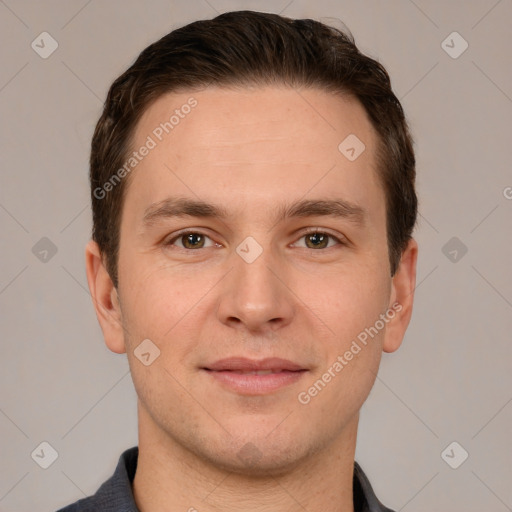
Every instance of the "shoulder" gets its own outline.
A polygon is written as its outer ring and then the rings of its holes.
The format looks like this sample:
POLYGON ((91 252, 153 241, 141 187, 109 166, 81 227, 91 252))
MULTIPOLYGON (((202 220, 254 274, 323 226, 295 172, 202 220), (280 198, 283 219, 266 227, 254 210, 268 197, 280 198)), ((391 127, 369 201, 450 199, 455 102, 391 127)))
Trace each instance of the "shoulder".
POLYGON ((94 510, 98 510, 96 501, 94 495, 80 500, 76 502, 58 510, 57 512, 93 512, 94 510))
POLYGON ((354 465, 354 501, 356 505, 356 510, 361 510, 361 512, 395 512, 388 508, 381 503, 375 494, 368 478, 359 464, 355 460, 354 465))
POLYGON ((138 456, 138 447, 134 447, 125 451, 120 457, 115 472, 108 480, 104 482, 93 496, 89 496, 58 510, 57 512, 138 512, 133 496, 131 485, 135 474, 138 456))

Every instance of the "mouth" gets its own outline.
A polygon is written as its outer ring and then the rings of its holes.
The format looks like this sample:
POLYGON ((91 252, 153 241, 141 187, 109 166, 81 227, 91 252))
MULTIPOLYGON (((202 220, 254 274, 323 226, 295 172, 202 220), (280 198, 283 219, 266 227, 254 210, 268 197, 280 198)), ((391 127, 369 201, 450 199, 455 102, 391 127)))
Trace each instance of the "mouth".
POLYGON ((242 357, 231 357, 216 361, 204 367, 204 369, 212 371, 254 372, 277 373, 283 371, 297 371, 306 370, 306 368, 296 363, 286 359, 278 358, 267 358, 260 360, 255 360, 242 357))
POLYGON ((258 361, 240 357, 234 357, 220 360, 201 368, 205 372, 217 383, 229 390, 238 394, 251 395, 261 395, 270 393, 295 383, 303 377, 309 370, 301 365, 285 359, 275 358, 269 358, 258 361))
MULTIPOLYGON (((228 371, 235 374, 246 375, 266 375, 270 374, 281 373, 290 371, 291 370, 270 369, 268 370, 256 370, 252 371, 236 370, 219 370, 222 371, 228 371)), ((209 370, 212 371, 216 371, 214 370, 209 370)), ((296 371, 300 371, 302 370, 298 370, 296 371)))

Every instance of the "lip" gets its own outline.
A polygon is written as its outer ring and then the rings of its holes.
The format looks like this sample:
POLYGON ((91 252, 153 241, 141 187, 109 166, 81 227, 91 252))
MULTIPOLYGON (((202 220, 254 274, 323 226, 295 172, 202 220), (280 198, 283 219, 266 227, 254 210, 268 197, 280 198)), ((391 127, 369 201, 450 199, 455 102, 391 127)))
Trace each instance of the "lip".
POLYGON ((268 358, 261 360, 253 360, 242 357, 233 357, 220 360, 201 368, 206 374, 224 387, 239 394, 252 395, 260 395, 270 393, 294 383, 301 379, 308 370, 298 364, 288 360, 279 358, 268 358), (270 372, 262 374, 257 374, 253 372, 270 372))
POLYGON ((267 358, 260 360, 254 360, 243 357, 232 357, 228 358, 222 359, 206 366, 205 369, 216 371, 249 371, 280 370, 295 371, 304 370, 307 369, 289 360, 278 358, 267 358))

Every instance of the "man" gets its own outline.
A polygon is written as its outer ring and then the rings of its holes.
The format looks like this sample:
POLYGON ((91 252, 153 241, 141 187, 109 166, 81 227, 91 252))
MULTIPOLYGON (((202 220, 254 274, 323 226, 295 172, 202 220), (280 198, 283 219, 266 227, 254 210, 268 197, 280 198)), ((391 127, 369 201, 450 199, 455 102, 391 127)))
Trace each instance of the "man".
POLYGON ((398 350, 411 317, 418 245, 411 236, 416 218, 415 161, 406 121, 383 66, 360 53, 349 36, 312 20, 293 20, 270 14, 244 11, 228 13, 175 30, 144 50, 134 64, 113 83, 93 137, 90 170, 94 228, 85 252, 88 283, 107 346, 115 353, 126 353, 138 398, 139 445, 123 453, 114 475, 94 495, 61 510, 67 511, 297 511, 362 512, 390 511, 379 502, 360 466, 354 461, 359 411, 374 384, 382 353, 398 350))

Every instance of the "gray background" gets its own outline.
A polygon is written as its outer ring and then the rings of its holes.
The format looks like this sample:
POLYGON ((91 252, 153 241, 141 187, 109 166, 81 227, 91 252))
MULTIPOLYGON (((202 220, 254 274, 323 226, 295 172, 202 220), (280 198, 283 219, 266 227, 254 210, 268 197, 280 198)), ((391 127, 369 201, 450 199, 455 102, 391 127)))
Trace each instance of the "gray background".
MULTIPOLYGON (((428 0, 360 1, 255 1, 215 0, 130 2, 89 0, 0 1, 0 37, 3 57, 0 72, 1 149, 0 209, 2 253, 0 274, 1 340, 0 379, 0 511, 49 511, 92 493, 112 473, 121 451, 137 443, 136 399, 125 355, 114 355, 105 347, 89 296, 84 267, 84 249, 91 227, 87 174, 90 137, 109 86, 144 47, 177 26, 229 10, 248 9, 277 12, 290 17, 311 17, 339 25, 341 20, 351 29, 360 48, 380 60, 387 68, 408 115, 416 141, 420 217, 416 236, 420 250, 415 309, 412 322, 400 351, 384 355, 379 377, 362 411, 357 456, 382 502, 398 511, 512 511, 511 400, 512 258, 512 175, 510 171, 512 104, 512 0, 432 1, 428 0), (40 468, 30 455, 42 441, 48 441, 60 455, 47 470, 40 468), (47 60, 40 57, 30 45, 45 30, 58 42, 58 48, 47 60), (452 58, 441 45, 456 30, 470 46, 457 58, 452 58), (455 470, 444 461, 460 462, 462 449, 457 447, 444 460, 440 453, 456 440, 470 456, 455 470), (53 255, 48 244, 47 237, 58 250, 53 255)), ((463 41, 451 38, 446 43, 458 52, 463 41)))

